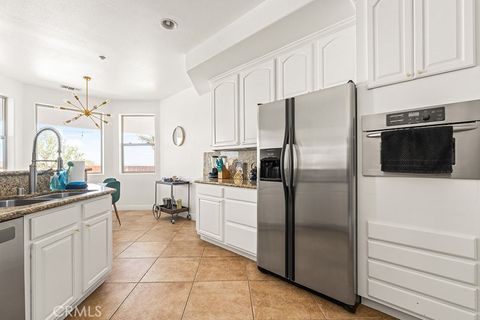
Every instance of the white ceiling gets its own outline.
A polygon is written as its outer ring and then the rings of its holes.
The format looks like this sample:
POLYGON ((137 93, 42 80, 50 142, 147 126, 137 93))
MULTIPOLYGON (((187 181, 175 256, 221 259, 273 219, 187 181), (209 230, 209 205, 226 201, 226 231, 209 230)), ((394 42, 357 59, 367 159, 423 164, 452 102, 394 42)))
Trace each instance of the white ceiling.
POLYGON ((12 77, 26 83, 55 88, 62 84, 83 88, 83 75, 90 75, 93 79, 90 83, 90 90, 94 95, 113 98, 132 99, 162 99, 191 85, 185 69, 185 53, 262 2, 263 0, 61 0, 0 0, 0 74, 12 77), (160 20, 165 17, 171 17, 179 23, 179 27, 173 31, 164 30, 160 25, 160 20), (99 60, 98 55, 107 55, 106 61, 99 60))

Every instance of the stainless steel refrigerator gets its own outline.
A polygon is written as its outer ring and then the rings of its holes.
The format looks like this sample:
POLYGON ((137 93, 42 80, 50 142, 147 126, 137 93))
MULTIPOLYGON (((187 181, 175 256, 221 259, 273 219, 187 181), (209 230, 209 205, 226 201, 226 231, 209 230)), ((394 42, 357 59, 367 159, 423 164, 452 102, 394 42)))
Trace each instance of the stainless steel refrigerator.
POLYGON ((258 109, 258 136, 259 140, 258 155, 259 162, 257 263, 260 269, 269 271, 307 288, 332 298, 348 307, 354 308, 358 301, 356 279, 356 92, 353 81, 347 84, 261 105, 258 109))

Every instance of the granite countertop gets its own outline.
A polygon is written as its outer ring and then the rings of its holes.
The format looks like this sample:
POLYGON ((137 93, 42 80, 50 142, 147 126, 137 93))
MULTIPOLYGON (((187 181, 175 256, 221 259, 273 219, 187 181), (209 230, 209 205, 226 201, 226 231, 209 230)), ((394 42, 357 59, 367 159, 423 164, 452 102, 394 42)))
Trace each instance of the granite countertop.
POLYGON ((204 178, 197 180, 194 181, 195 183, 206 184, 225 186, 231 187, 235 187, 252 189, 256 189, 257 185, 256 181, 252 182, 248 180, 244 180, 240 183, 236 183, 233 179, 209 179, 208 177, 204 177, 204 178))
MULTIPOLYGON (((88 184, 88 189, 76 195, 60 199, 56 199, 23 206, 0 208, 0 222, 6 221, 25 216, 26 215, 53 208, 58 207, 77 202, 113 193, 116 190, 97 184, 88 184)), ((3 197, 2 199, 27 199, 43 195, 45 195, 62 192, 61 191, 52 192, 32 195, 3 197)), ((64 190, 70 192, 80 191, 82 190, 64 190)))
MULTIPOLYGON (((17 170, 13 171, 0 171, 0 176, 12 176, 23 175, 27 175, 29 174, 29 170, 17 170)), ((37 174, 39 175, 47 173, 52 173, 52 175, 54 171, 52 169, 48 169, 46 170, 38 170, 37 174)))

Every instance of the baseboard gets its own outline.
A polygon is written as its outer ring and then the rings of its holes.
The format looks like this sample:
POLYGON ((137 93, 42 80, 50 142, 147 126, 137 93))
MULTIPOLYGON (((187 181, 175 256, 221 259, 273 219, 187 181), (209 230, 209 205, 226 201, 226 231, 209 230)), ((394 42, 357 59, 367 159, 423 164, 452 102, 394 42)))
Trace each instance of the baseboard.
POLYGON ((421 320, 418 318, 410 315, 380 303, 373 300, 371 300, 362 296, 362 304, 363 304, 376 310, 380 311, 393 317, 397 318, 401 320, 421 320))
MULTIPOLYGON (((150 211, 152 210, 152 206, 150 205, 117 205, 118 210, 123 211, 131 211, 140 210, 144 211, 146 210, 150 211)), ((190 212, 192 221, 196 221, 196 215, 194 212, 190 212)), ((188 213, 182 213, 178 215, 185 218, 186 218, 187 214, 188 213)))
POLYGON ((135 210, 150 210, 152 209, 152 205, 143 205, 139 204, 127 205, 122 205, 118 204, 117 206, 118 210, 128 211, 135 210))
MULTIPOLYGON (((191 212, 190 215, 191 215, 191 219, 192 221, 196 221, 196 214, 193 212, 191 212)), ((179 216, 186 218, 187 214, 188 213, 183 213, 179 214, 179 216)))
POLYGON ((199 234, 201 239, 205 241, 225 249, 229 251, 231 251, 237 254, 249 259, 253 261, 256 261, 256 256, 250 254, 231 246, 225 244, 216 240, 203 235, 199 234))

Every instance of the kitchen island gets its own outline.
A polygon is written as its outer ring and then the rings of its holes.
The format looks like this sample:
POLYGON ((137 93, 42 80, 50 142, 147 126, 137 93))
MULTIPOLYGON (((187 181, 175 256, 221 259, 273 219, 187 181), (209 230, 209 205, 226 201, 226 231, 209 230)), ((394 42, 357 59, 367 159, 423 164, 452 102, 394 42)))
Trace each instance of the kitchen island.
POLYGON ((16 240, 24 243, 15 251, 15 255, 23 257, 16 269, 23 267, 25 319, 33 320, 62 319, 105 281, 112 268, 112 232, 111 195, 115 190, 97 185, 89 185, 87 190, 71 190, 5 198, 0 200, 3 206, 0 210, 0 227, 16 223, 16 240))
POLYGON ((9 206, 5 207, 0 205, 0 222, 7 221, 40 211, 54 208, 77 202, 86 200, 106 195, 115 192, 115 190, 101 185, 93 184, 89 184, 87 190, 72 190, 49 192, 44 192, 32 195, 16 196, 8 196, 0 197, 0 203, 10 200, 27 200, 25 205, 9 206), (60 197, 61 194, 68 192, 69 196, 60 197))

